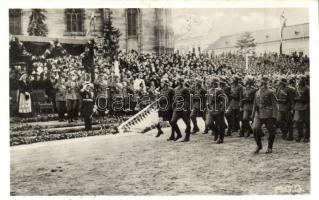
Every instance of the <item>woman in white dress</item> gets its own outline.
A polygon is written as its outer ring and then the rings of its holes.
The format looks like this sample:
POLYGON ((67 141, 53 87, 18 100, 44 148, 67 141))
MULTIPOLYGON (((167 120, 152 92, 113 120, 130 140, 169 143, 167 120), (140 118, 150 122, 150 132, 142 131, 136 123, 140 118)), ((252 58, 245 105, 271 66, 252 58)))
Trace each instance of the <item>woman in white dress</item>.
POLYGON ((31 115, 32 109, 31 97, 30 92, 31 94, 31 88, 29 83, 27 79, 27 74, 24 74, 20 77, 19 82, 18 94, 18 98, 19 104, 18 102, 19 108, 19 113, 22 117, 26 117, 29 115, 31 115))

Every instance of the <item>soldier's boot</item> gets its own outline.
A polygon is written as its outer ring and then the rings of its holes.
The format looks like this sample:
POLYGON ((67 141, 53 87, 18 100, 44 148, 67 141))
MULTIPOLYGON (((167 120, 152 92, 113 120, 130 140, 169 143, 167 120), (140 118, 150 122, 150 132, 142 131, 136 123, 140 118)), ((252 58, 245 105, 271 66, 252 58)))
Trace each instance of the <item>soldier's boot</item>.
POLYGON ((272 152, 273 145, 275 138, 275 134, 273 133, 274 134, 269 133, 270 135, 269 136, 268 143, 268 147, 266 153, 267 154, 273 153, 272 152))
POLYGON ((286 140, 287 138, 287 133, 286 132, 282 132, 282 139, 286 140))
POLYGON ((297 142, 299 143, 303 137, 303 125, 302 127, 303 123, 301 122, 297 122, 297 127, 298 135, 296 141, 297 142))
POLYGON ((272 153, 272 149, 268 148, 266 151, 266 154, 268 154, 272 153))
POLYGON ((245 137, 244 132, 242 128, 239 133, 238 137, 244 137, 244 135, 245 137))
POLYGON ((262 148, 261 146, 257 146, 255 152, 254 150, 254 154, 258 154, 259 152, 262 148))
POLYGON ((189 142, 190 138, 189 140, 190 136, 190 132, 187 132, 185 136, 185 138, 180 142, 189 142))
POLYGON ((293 133, 292 132, 288 132, 286 140, 287 138, 288 141, 292 141, 293 139, 293 133))
POLYGON ((177 135, 174 139, 174 141, 176 141, 181 138, 182 138, 182 135, 178 127, 176 130, 175 130, 177 135))
POLYGON ((161 134, 162 136, 163 132, 159 123, 156 125, 156 127, 158 131, 157 135, 154 137, 160 137, 161 134))
POLYGON ((205 129, 203 133, 201 134, 208 134, 208 128, 205 124, 205 129))
POLYGON ((225 136, 231 136, 231 130, 232 129, 228 128, 226 133, 225 136))
POLYGON ((224 134, 220 134, 216 143, 219 144, 225 143, 224 142, 224 134))
POLYGON ((214 133, 214 141, 217 141, 219 138, 217 133, 214 133))
POLYGON ((195 134, 200 131, 198 127, 196 126, 195 128, 195 125, 191 133, 191 134, 195 134))

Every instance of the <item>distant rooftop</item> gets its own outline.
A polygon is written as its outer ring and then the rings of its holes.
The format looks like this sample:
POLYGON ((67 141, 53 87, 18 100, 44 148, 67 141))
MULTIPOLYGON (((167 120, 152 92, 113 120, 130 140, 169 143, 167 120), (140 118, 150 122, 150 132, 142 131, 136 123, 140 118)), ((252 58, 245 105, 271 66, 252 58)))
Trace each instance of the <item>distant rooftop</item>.
MULTIPOLYGON (((309 37, 309 23, 302 23, 304 24, 300 24, 292 25, 284 27, 283 32, 283 40, 287 40, 301 38, 305 38, 309 37)), ((280 41, 280 28, 277 28, 273 29, 267 29, 251 32, 252 36, 254 37, 257 44, 274 42, 279 41, 280 41)), ((211 50, 225 48, 236 47, 236 44, 240 34, 232 34, 234 35, 230 35, 222 36, 214 42, 213 43, 209 45, 207 49, 211 50)))

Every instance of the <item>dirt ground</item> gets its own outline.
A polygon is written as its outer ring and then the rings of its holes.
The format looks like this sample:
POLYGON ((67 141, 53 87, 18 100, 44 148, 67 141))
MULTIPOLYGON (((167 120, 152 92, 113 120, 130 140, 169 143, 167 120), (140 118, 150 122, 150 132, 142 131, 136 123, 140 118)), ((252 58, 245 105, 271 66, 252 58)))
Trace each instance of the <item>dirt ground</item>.
POLYGON ((160 138, 154 138, 157 131, 153 130, 143 134, 137 133, 126 133, 115 135, 108 135, 31 144, 11 147, 11 195, 191 195, 240 195, 263 194, 305 194, 310 192, 310 145, 308 144, 285 141, 278 137, 275 141, 273 154, 269 155, 264 153, 267 147, 266 136, 263 140, 264 148, 259 155, 253 155, 255 143, 253 138, 239 138, 235 136, 225 137, 225 143, 221 145, 214 143, 211 135, 193 134, 189 143, 173 142, 165 141, 170 136, 168 127, 160 138))

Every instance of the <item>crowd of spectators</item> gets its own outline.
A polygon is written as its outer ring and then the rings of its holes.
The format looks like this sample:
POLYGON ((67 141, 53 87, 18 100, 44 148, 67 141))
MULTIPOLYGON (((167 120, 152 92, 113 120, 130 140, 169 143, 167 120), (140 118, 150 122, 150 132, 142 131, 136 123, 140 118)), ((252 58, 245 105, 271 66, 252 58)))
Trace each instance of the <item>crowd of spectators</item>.
MULTIPOLYGON (((96 95, 103 93, 109 98, 115 95, 126 96, 130 93, 138 97, 148 94, 153 99, 155 99, 160 86, 160 80, 164 77, 170 80, 171 87, 175 88, 177 78, 182 77, 186 80, 192 80, 199 78, 203 80, 203 84, 209 75, 222 75, 230 78, 234 74, 268 75, 277 74, 303 74, 309 71, 309 58, 305 55, 294 53, 290 55, 280 55, 272 53, 249 57, 249 70, 245 70, 246 64, 245 57, 241 55, 231 54, 222 54, 217 56, 204 54, 200 55, 190 54, 183 55, 173 54, 154 55, 150 54, 139 54, 133 51, 128 53, 119 52, 116 62, 119 67, 119 72, 117 72, 112 61, 101 56, 95 56, 94 61, 94 70, 95 78, 94 82, 96 95)), ((61 82, 66 84, 70 81, 77 82, 78 90, 85 79, 86 70, 82 63, 82 56, 77 56, 67 55, 62 57, 58 57, 40 60, 32 63, 32 69, 30 74, 27 74, 26 87, 32 98, 32 91, 39 90, 43 90, 46 96, 54 102, 56 98, 56 84, 61 82)), ((18 102, 17 92, 19 88, 20 77, 26 72, 25 66, 15 65, 10 68, 10 99, 12 104, 18 102)), ((77 107, 81 107, 81 96, 77 95, 77 107)))

